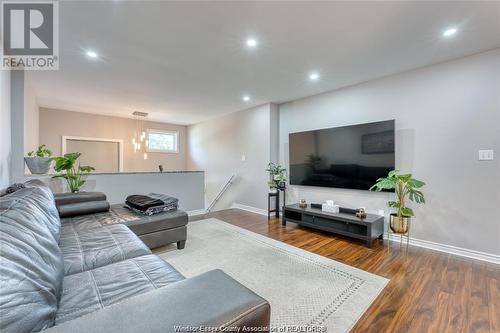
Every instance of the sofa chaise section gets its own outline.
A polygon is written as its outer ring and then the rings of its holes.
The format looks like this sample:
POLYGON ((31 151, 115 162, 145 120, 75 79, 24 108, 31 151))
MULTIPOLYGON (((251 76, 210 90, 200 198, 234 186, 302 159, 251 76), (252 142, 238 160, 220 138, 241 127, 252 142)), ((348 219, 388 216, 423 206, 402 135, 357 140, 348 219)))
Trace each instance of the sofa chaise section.
POLYGON ((102 225, 99 214, 86 215, 61 222, 51 191, 40 182, 30 182, 27 187, 0 198, 0 332, 5 333, 37 332, 43 330, 50 332, 175 332, 177 327, 252 327, 259 331, 268 331, 270 308, 268 302, 240 284, 221 271, 217 270, 186 279, 169 264, 151 252, 137 236, 123 224, 102 225))
POLYGON ((150 249, 132 232, 125 226, 120 224, 114 225, 100 226, 92 228, 84 228, 76 226, 71 223, 63 223, 62 225, 59 245, 63 254, 65 270, 65 275, 81 272, 100 267, 139 256, 151 254, 150 249))
POLYGON ((133 333, 140 332, 155 333, 198 332, 209 327, 222 328, 235 332, 244 327, 250 332, 268 332, 270 317, 270 306, 268 302, 230 277, 220 270, 214 270, 197 276, 177 282, 152 292, 145 293, 129 299, 125 302, 120 302, 98 311, 61 324, 47 330, 46 333, 85 333, 89 332, 98 333, 133 333))
POLYGON ((55 321, 56 326, 61 323, 101 309, 134 296, 161 288, 184 279, 182 275, 170 265, 155 255, 147 255, 126 260, 83 272, 64 277, 63 289, 55 321))

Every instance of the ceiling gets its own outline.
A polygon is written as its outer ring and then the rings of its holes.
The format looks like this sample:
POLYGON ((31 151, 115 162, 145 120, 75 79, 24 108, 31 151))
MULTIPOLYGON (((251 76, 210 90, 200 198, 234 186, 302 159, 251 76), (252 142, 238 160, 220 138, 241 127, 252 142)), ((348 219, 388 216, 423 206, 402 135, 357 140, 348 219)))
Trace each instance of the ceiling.
POLYGON ((33 71, 28 74, 40 106, 85 112, 130 117, 134 110, 150 113, 148 119, 181 124, 192 124, 223 114, 270 102, 278 103, 312 95, 396 73, 500 47, 500 2, 410 2, 406 1, 368 2, 204 2, 116 1, 60 1, 60 71, 33 71), (459 30, 453 37, 443 38, 442 32, 454 26, 459 30), (245 43, 249 37, 257 39, 258 46, 250 50, 245 43), (321 77, 312 83, 308 76, 314 70, 321 77), (89 50, 97 51, 98 57, 92 60, 85 53, 89 50), (247 94, 251 99, 246 102, 241 99, 247 94))

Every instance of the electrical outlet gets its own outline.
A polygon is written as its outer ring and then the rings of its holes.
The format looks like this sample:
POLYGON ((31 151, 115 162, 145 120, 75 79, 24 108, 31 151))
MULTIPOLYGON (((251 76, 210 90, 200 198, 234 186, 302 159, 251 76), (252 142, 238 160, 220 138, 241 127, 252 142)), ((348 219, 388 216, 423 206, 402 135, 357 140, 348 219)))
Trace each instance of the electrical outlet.
POLYGON ((492 150, 479 150, 479 156, 478 156, 480 161, 493 160, 494 158, 494 151, 492 150))

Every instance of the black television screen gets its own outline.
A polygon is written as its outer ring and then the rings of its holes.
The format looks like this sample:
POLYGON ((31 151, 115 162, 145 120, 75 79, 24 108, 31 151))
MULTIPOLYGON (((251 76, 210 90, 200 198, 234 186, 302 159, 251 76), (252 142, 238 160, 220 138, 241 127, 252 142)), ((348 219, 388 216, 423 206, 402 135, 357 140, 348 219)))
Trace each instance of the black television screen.
POLYGON ((388 172, 394 169, 395 163, 395 127, 394 120, 377 122, 294 133, 289 134, 289 161, 290 185, 297 185, 329 187, 368 190, 374 184, 378 178, 387 176, 388 172))

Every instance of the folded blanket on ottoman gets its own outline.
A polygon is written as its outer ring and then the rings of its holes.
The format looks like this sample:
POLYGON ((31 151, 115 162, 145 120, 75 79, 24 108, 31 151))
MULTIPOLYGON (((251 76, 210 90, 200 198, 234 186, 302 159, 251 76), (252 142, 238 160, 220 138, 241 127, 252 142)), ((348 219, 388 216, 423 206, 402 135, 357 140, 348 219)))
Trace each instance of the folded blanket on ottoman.
POLYGON ((125 206, 135 212, 145 215, 152 215, 160 213, 166 211, 177 210, 178 206, 178 199, 166 195, 154 193, 150 193, 149 196, 141 195, 131 195, 126 198, 125 206))

